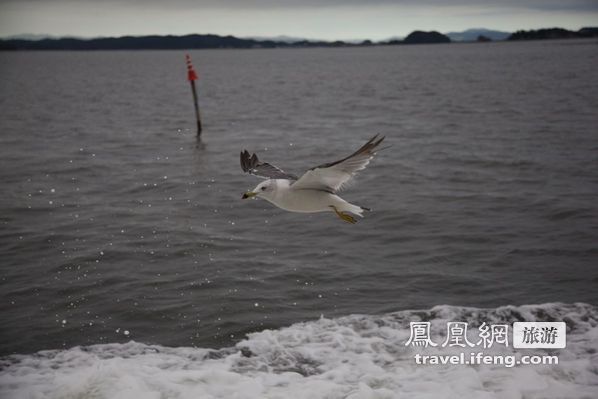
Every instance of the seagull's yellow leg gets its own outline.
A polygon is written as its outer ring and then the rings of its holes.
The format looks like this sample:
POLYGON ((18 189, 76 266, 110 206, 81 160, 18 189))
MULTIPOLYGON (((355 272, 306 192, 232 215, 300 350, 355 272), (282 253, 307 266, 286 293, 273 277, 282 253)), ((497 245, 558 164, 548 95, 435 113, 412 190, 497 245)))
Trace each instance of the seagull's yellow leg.
POLYGON ((357 221, 354 217, 347 213, 339 212, 337 208, 335 206, 331 206, 331 207, 339 218, 346 222, 353 224, 355 224, 357 221))

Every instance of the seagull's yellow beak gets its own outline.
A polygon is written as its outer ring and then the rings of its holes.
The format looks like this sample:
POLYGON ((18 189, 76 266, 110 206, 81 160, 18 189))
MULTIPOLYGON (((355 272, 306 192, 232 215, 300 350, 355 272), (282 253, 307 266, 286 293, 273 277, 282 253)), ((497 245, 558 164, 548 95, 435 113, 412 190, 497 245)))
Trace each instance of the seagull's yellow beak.
POLYGON ((251 198, 257 195, 257 193, 250 191, 248 192, 246 192, 242 197, 242 199, 246 199, 251 198))

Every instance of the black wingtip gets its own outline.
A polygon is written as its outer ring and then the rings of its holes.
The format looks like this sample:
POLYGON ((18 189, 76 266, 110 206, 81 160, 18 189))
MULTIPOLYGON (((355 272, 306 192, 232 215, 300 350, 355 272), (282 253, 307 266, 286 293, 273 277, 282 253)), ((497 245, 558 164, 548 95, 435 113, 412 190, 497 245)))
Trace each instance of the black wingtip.
POLYGON ((247 150, 245 150, 240 152, 240 164, 243 171, 246 172, 246 156, 247 150))
POLYGON ((246 150, 240 152, 240 159, 241 167, 244 172, 248 172, 251 170, 252 166, 253 158, 254 157, 257 159, 256 155, 250 156, 250 153, 246 150))
POLYGON ((372 147, 377 147, 385 138, 385 136, 381 136, 380 138, 379 134, 377 134, 373 137, 372 142, 372 147))
POLYGON ((384 141, 385 137, 386 136, 381 136, 381 138, 379 134, 376 134, 365 144, 362 147, 358 152, 366 151, 372 154, 379 150, 376 148, 384 141))
POLYGON ((374 153, 380 151, 381 151, 390 147, 390 145, 382 148, 376 148, 384 141, 385 137, 386 136, 381 136, 380 138, 378 133, 372 139, 369 148, 370 151, 374 153))

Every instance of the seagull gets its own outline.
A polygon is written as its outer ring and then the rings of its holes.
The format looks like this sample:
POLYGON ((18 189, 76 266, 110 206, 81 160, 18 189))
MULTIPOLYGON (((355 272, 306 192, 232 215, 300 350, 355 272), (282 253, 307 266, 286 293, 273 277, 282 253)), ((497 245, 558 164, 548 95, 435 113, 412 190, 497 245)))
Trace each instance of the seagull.
POLYGON ((344 221, 353 224, 357 221, 353 215, 363 217, 363 211, 369 211, 370 209, 349 203, 336 194, 348 184, 357 171, 363 170, 374 156, 384 138, 375 135, 360 148, 352 154, 340 160, 311 168, 300 177, 285 172, 272 164, 260 161, 256 154, 251 155, 246 149, 240 153, 240 163, 244 172, 266 179, 255 187, 252 191, 246 192, 241 199, 256 197, 261 198, 286 211, 305 213, 311 213, 331 211, 344 221))

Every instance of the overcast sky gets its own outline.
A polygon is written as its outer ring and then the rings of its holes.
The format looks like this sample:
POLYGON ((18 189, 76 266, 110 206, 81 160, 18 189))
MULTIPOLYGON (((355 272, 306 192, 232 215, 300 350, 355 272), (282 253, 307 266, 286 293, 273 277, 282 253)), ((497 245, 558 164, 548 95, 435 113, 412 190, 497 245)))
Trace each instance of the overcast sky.
POLYGON ((572 29, 598 25, 598 0, 326 0, 86 0, 0 0, 0 37, 21 34, 47 34, 59 36, 68 35, 87 37, 128 35, 209 33, 242 36, 270 36, 285 35, 310 38, 335 39, 384 39, 395 36, 404 36, 414 30, 437 30, 441 32, 457 31, 477 27, 509 31, 557 26, 572 29))

